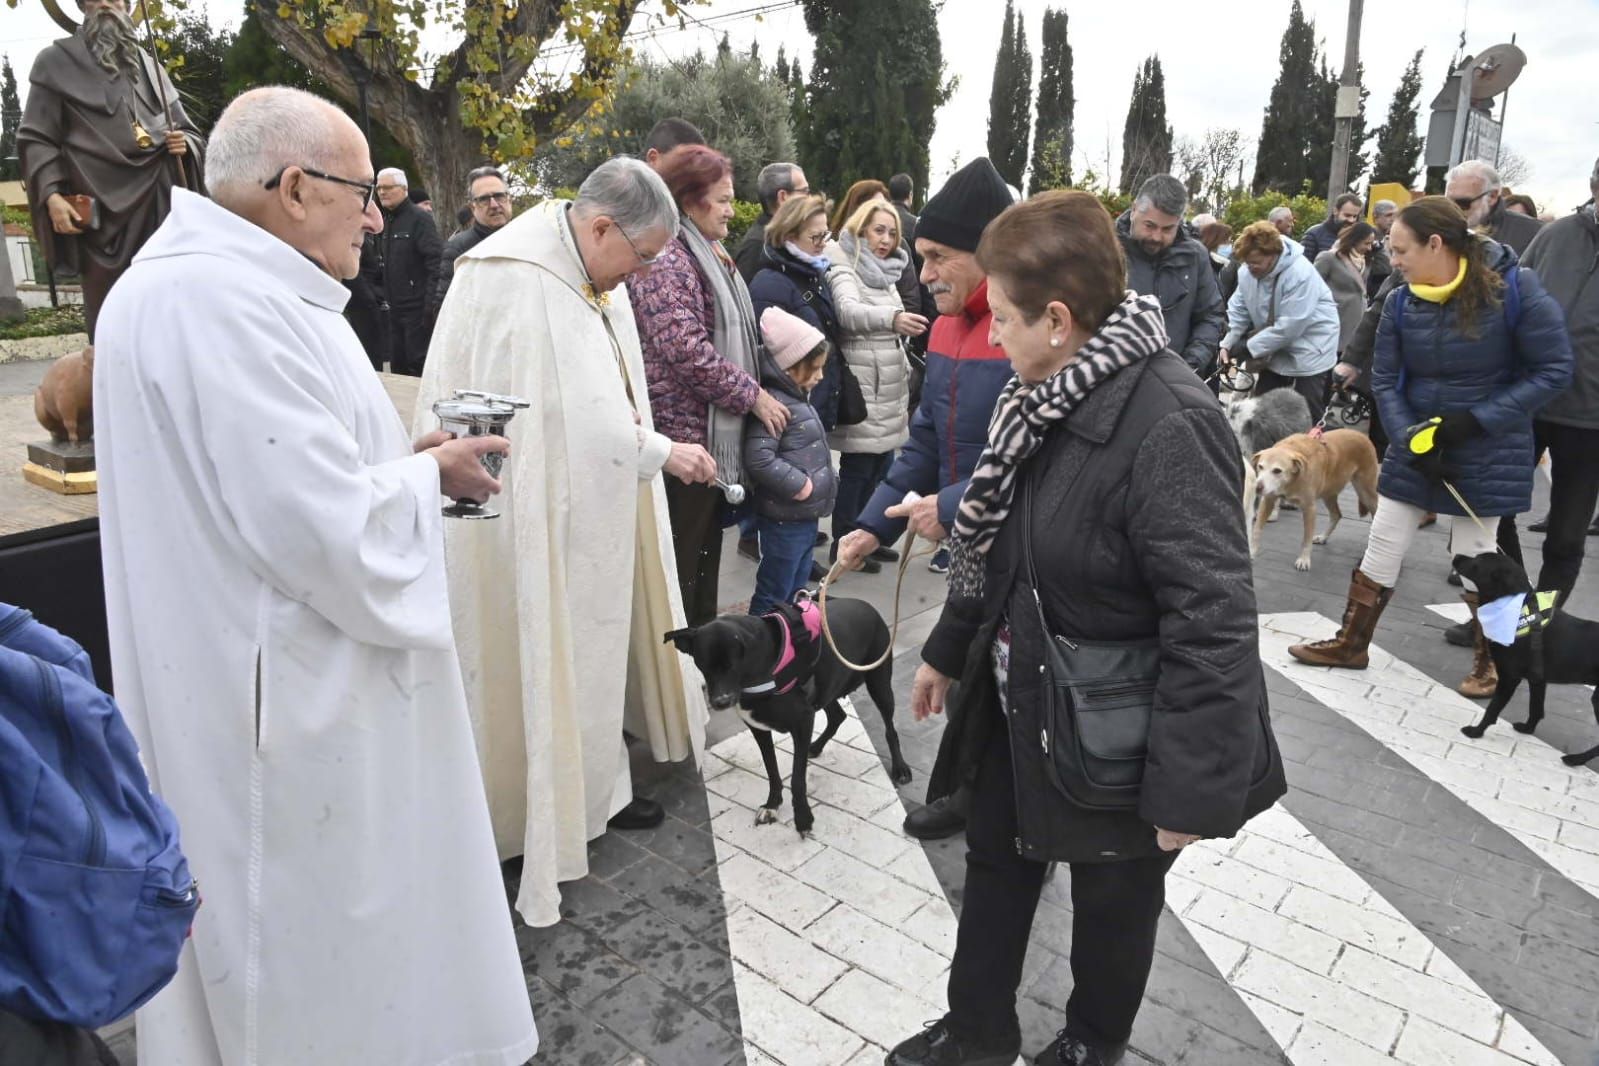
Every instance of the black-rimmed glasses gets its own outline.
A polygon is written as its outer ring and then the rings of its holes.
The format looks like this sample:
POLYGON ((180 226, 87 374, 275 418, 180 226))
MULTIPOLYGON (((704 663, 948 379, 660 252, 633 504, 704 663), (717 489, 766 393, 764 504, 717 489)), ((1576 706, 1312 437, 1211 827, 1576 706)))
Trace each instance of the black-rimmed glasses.
POLYGON ((506 191, 497 191, 470 198, 470 203, 477 206, 487 206, 494 203, 504 204, 510 202, 510 194, 506 191))
MULTIPOLYGON (((297 167, 305 174, 314 178, 344 185, 360 190, 362 194, 362 211, 365 212, 370 206, 375 196, 378 185, 376 179, 369 181, 360 181, 344 178, 307 167, 297 167)), ((283 176, 290 167, 285 166, 262 184, 265 189, 270 190, 280 186, 283 176)))
POLYGON ((642 267, 651 267, 659 258, 660 252, 654 255, 646 256, 640 252, 634 241, 620 225, 613 222, 618 232, 622 235, 642 267))

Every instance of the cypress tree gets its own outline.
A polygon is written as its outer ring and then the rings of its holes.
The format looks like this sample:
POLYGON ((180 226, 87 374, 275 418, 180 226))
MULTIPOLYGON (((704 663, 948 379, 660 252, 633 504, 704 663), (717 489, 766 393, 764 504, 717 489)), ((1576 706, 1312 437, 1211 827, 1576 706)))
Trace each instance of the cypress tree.
POLYGON ((17 180, 19 167, 12 159, 17 153, 17 134, 21 116, 17 82, 8 54, 0 64, 0 180, 17 180))
POLYGON ((1124 127, 1120 190, 1125 194, 1134 193, 1147 178, 1155 174, 1170 172, 1173 154, 1173 131, 1167 123, 1163 71, 1158 56, 1150 56, 1135 77, 1133 93, 1124 127))
POLYGON ((928 148, 935 126, 936 110, 949 98, 933 0, 877 0, 870 4, 839 5, 828 0, 802 0, 806 23, 815 40, 812 70, 804 93, 803 112, 795 121, 800 156, 812 187, 840 192, 855 180, 907 171, 920 189, 927 186, 930 165, 928 148))
POLYGON ((1071 183, 1074 99, 1072 77, 1072 52, 1068 39, 1068 17, 1064 10, 1046 9, 1043 15, 1037 107, 1028 195, 1047 189, 1068 187, 1071 183))
POLYGON ((989 158, 1008 183, 1020 186, 1027 159, 1028 129, 1031 107, 1031 56, 1026 44, 1025 29, 1019 13, 1014 12, 1011 0, 1007 0, 1000 46, 992 80, 987 145, 989 158))
POLYGON ((1418 132, 1418 99, 1421 86, 1420 62, 1423 52, 1418 50, 1406 68, 1398 88, 1390 104, 1385 123, 1376 130, 1376 157, 1372 172, 1373 182, 1397 182, 1409 188, 1418 174, 1418 160, 1425 143, 1418 132))
POLYGON ((1329 162, 1320 168, 1323 187, 1330 167, 1331 106, 1326 97, 1327 73, 1319 58, 1314 23, 1305 17, 1299 0, 1293 0, 1288 25, 1280 46, 1280 70, 1264 114, 1262 129, 1257 151, 1253 188, 1257 195, 1269 189, 1296 196, 1308 180, 1314 184, 1315 157, 1325 154, 1329 162))

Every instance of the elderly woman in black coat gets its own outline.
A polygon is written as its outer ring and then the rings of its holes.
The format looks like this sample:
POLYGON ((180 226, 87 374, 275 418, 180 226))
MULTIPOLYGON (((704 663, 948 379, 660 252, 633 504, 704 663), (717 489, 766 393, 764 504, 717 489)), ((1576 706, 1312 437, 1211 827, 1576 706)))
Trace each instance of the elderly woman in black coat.
POLYGON ((1237 445, 1216 399, 1168 344, 1158 301, 1126 291, 1124 267, 1110 217, 1089 193, 1059 190, 1013 206, 988 226, 976 255, 987 277, 995 335, 1017 373, 999 399, 990 436, 953 526, 949 599, 924 651, 913 692, 913 714, 939 713, 953 680, 960 678, 959 737, 936 766, 930 791, 940 795, 973 774, 964 901, 948 989, 949 1013, 890 1052, 889 1066, 1010 1065, 1021 1048, 1015 996, 1047 864, 1071 864, 1073 987, 1062 1032, 1038 1062, 1099 1066, 1121 1059, 1148 979, 1167 872, 1184 846, 1204 837, 1228 837, 1286 791, 1258 653, 1256 607, 1240 499, 1244 475, 1237 445))

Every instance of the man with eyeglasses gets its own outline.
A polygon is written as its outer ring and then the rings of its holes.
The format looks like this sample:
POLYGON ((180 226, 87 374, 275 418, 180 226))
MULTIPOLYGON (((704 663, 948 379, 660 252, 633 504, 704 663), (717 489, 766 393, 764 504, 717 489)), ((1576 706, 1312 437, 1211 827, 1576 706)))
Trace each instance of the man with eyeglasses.
POLYGON ((439 264, 438 279, 432 304, 432 312, 435 318, 453 281, 455 260, 511 221, 514 211, 508 186, 501 171, 491 165, 473 169, 467 176, 468 204, 472 214, 472 224, 445 242, 439 264))
POLYGON ((697 672, 661 635, 684 625, 664 475, 709 490, 718 468, 704 445, 675 442, 656 430, 629 285, 648 272, 679 227, 679 209, 662 178, 641 160, 619 157, 598 166, 571 201, 548 198, 460 257, 448 301, 442 307, 416 407, 416 430, 432 428, 431 403, 461 387, 521 396, 533 407, 509 429, 515 447, 505 473, 510 489, 498 523, 452 523, 446 534, 452 610, 500 859, 521 862, 516 908, 531 927, 560 921, 561 884, 588 874, 589 843, 610 830, 651 829, 666 818, 660 804, 634 794, 623 726, 659 761, 682 760, 701 748, 707 712, 697 672))
POLYGON ((1535 218, 1508 211, 1503 201, 1501 180, 1496 170, 1484 161, 1468 160, 1451 169, 1446 177, 1445 196, 1466 214, 1468 223, 1476 231, 1506 245, 1521 256, 1544 224, 1535 218))
POLYGON ((138 1013, 138 1061, 160 1065, 408 1063, 412 1066, 520 1066, 539 1048, 494 846, 452 628, 441 507, 446 497, 484 499, 501 488, 480 460, 510 447, 503 437, 410 436, 341 315, 364 235, 380 229, 368 147, 359 127, 334 105, 296 89, 248 91, 226 108, 213 129, 206 177, 212 200, 177 190, 170 215, 107 299, 95 374, 103 564, 115 689, 156 791, 172 806, 204 898, 175 978, 138 1013))
POLYGON ((766 228, 777 211, 790 197, 810 195, 811 190, 803 170, 793 162, 777 162, 766 165, 757 176, 757 195, 761 208, 760 213, 747 230, 732 254, 736 267, 748 286, 764 265, 763 252, 766 228))
POLYGON ((432 214, 410 201, 407 175, 397 168, 387 168, 378 172, 376 194, 384 219, 383 231, 369 240, 376 258, 369 255, 364 265, 379 300, 379 314, 386 322, 386 342, 384 346, 391 373, 421 376, 431 336, 437 279, 443 246, 432 214))

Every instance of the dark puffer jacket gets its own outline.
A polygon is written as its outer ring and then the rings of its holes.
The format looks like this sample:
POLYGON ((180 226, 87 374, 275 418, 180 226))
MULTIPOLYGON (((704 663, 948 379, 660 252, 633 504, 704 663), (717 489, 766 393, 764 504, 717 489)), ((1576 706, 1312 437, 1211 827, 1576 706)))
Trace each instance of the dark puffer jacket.
POLYGON ((989 424, 997 399, 1014 372, 1004 352, 987 341, 992 320, 985 280, 969 298, 961 314, 937 317, 931 329, 924 383, 920 399, 911 420, 910 437, 856 522, 888 546, 903 536, 906 520, 888 518, 885 512, 912 491, 922 496, 938 495, 939 522, 950 529, 968 480, 986 444, 989 424))
POLYGON ((1379 494, 1435 512, 1459 516, 1464 513, 1445 487, 1431 485, 1411 464, 1410 454, 1402 447, 1406 429, 1436 415, 1468 410, 1483 427, 1485 433, 1445 452, 1444 461, 1460 470, 1453 484, 1479 516, 1515 515, 1530 508, 1534 460, 1532 418, 1571 384, 1573 359, 1564 317, 1534 272, 1519 267, 1515 253, 1503 245, 1486 241, 1485 262, 1504 277, 1516 271, 1520 307, 1513 335, 1503 306, 1484 307, 1477 316, 1477 336, 1467 336, 1459 329, 1452 300, 1440 305, 1413 296, 1408 285, 1396 288, 1386 300, 1375 340, 1371 384, 1383 424, 1394 444, 1383 461, 1379 494), (1394 328, 1399 302, 1404 301, 1402 335, 1394 328))
POLYGON ((1124 250, 1128 272, 1128 287, 1141 295, 1151 295, 1159 299, 1171 348, 1198 372, 1216 358, 1221 338, 1227 327, 1226 310, 1207 249, 1200 242, 1182 232, 1159 256, 1151 258, 1131 235, 1131 210, 1118 217, 1115 228, 1124 250))
POLYGON ((791 377, 777 368, 764 348, 761 352, 762 385, 787 407, 790 419, 779 440, 756 417, 747 417, 743 446, 744 469, 754 486, 754 508, 762 516, 778 521, 793 522, 817 519, 831 514, 837 491, 837 475, 832 466, 826 431, 817 412, 791 377), (808 476, 812 482, 812 493, 803 502, 795 499, 808 476))
MULTIPOLYGON (((822 332, 837 354, 841 352, 843 335, 834 306, 825 270, 794 256, 786 250, 766 245, 763 250, 762 267, 748 287, 757 323, 768 307, 777 307, 805 321, 822 332)), ((841 385, 842 358, 829 359, 823 379, 812 392, 810 401, 829 431, 836 426, 841 385)))
POLYGON ((1093 391, 1020 470, 1034 495, 1032 539, 1044 611, 1055 634, 1104 641, 1161 639, 1161 661, 1139 810, 1093 811, 1075 806, 1058 792, 1039 742, 1042 714, 1037 680, 1044 644, 1021 551, 1022 508, 1012 508, 987 559, 983 603, 951 598, 923 649, 923 659, 946 676, 960 677, 962 712, 948 723, 959 735, 944 747, 930 783, 929 800, 948 793, 979 759, 987 743, 1011 743, 1019 804, 1019 848, 1035 861, 1111 861, 1157 854, 1154 827, 1226 838, 1286 792, 1283 766, 1270 726, 1268 700, 1258 646, 1257 610, 1240 500, 1244 473, 1237 443, 1217 400, 1177 355, 1168 350, 1118 373, 1093 391), (989 649, 1001 618, 1010 623, 1009 723, 1001 723, 989 649))

